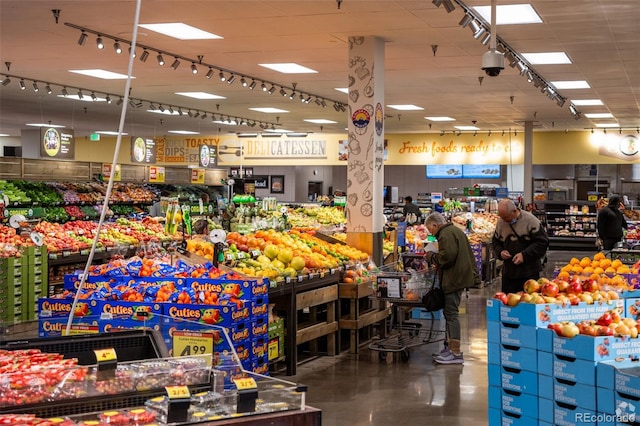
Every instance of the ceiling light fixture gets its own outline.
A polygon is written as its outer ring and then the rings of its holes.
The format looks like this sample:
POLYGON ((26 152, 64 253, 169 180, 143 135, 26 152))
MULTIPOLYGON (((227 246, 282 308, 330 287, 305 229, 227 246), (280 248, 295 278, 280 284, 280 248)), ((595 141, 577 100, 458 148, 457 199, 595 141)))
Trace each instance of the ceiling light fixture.
POLYGON ((206 75, 207 80, 212 78, 214 74, 214 70, 210 67, 206 75))
POLYGON ((23 79, 22 78, 19 82, 19 86, 21 90, 25 90, 26 88, 26 87, 25 83, 23 79))
POLYGON ((197 74, 198 72, 198 70, 196 65, 193 61, 191 65, 191 70, 192 74, 197 74))
POLYGON ((2 86, 7 86, 9 83, 10 85, 11 79, 8 77, 7 77, 3 80, 2 81, 2 86))
POLYGON ((137 56, 134 48, 133 51, 133 55, 132 52, 132 48, 133 47, 129 46, 128 51, 131 56, 131 53, 134 59, 137 56))
POLYGON ((268 90, 269 95, 270 94, 273 94, 275 91, 276 90, 275 85, 272 85, 268 90))
POLYGON ((45 87, 45 92, 46 90, 47 94, 51 94, 52 92, 52 90, 49 84, 47 83, 45 87))
POLYGON ((255 80, 251 80, 253 81, 248 85, 250 86, 248 86, 250 90, 253 90, 256 86, 257 84, 255 80))
POLYGON ((147 58, 148 58, 149 54, 148 50, 144 49, 140 57, 140 61, 145 62, 146 62, 147 58))
POLYGON ((123 102, 123 98, 121 96, 116 103, 116 105, 120 106, 120 104, 121 106, 123 102))
POLYGON ((122 49, 120 44, 118 40, 116 40, 113 45, 114 49, 114 51, 117 53, 115 54, 120 54, 122 53, 122 49))
POLYGON ((80 36, 77 43, 81 46, 84 46, 88 37, 88 35, 83 31, 80 36))
POLYGON ((178 110, 178 114, 181 116, 185 115, 184 114, 183 110, 179 107, 178 110))
POLYGON ((68 95, 68 92, 66 88, 67 87, 63 87, 61 91, 62 95, 65 97, 69 96, 68 95))
POLYGON ((247 87, 248 85, 248 84, 244 76, 240 78, 242 79, 241 80, 240 83, 242 87, 247 87))
POLYGON ((105 98, 105 99, 107 103, 107 104, 111 104, 112 102, 111 97, 107 94, 105 98))
POLYGON ((163 66, 165 63, 164 59, 161 53, 159 53, 156 58, 157 59, 157 63, 161 66, 163 66))
POLYGON ((221 82, 222 82, 226 81, 226 77, 222 70, 219 73, 219 78, 221 82))
POLYGON ((174 110, 172 106, 170 106, 169 105, 168 110, 171 115, 173 115, 175 111, 174 110))
POLYGON ((158 107, 158 110, 162 112, 166 111, 165 110, 164 106, 160 104, 158 107))
POLYGON ((482 45, 487 45, 489 42, 491 38, 491 34, 492 33, 488 32, 480 39, 482 45))
POLYGON ((292 100, 296 97, 296 93, 295 91, 293 92, 289 95, 289 99, 292 100))
POLYGON ((39 90, 39 88, 36 81, 35 80, 32 84, 32 85, 34 92, 38 92, 39 90))
POLYGON ((91 94, 91 98, 93 102, 94 100, 94 102, 97 101, 97 97, 93 91, 91 94))
POLYGON ((231 74, 227 80, 228 85, 229 84, 232 84, 234 82, 236 78, 234 74, 231 74))
POLYGON ((175 70, 179 67, 180 63, 180 62, 177 57, 174 57, 174 60, 172 64, 171 63, 171 68, 175 70))
POLYGON ((81 100, 82 100, 84 96, 83 95, 82 91, 80 89, 77 93, 78 98, 81 100))
POLYGON ((96 45, 98 49, 102 50, 104 47, 104 45, 103 40, 101 36, 98 36, 96 39, 96 45))
POLYGON ((473 19, 474 18, 470 15, 468 14, 464 14, 466 15, 460 20, 459 25, 463 28, 467 27, 473 19))
POLYGON ((265 83, 263 81, 261 84, 261 90, 266 92, 268 89, 265 83))
POLYGON ((279 93, 284 97, 288 96, 287 95, 287 94, 283 87, 281 87, 279 93))

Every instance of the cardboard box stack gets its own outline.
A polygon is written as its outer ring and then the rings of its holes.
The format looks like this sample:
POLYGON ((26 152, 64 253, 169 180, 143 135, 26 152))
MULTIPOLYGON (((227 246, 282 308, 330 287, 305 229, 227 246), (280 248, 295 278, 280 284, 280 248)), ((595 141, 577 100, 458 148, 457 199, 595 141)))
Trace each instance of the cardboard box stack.
MULTIPOLYGON (((640 340, 626 337, 577 335, 572 338, 561 337, 546 327, 551 323, 570 321, 594 320, 608 310, 616 309, 623 313, 626 301, 622 299, 605 303, 569 305, 521 303, 515 306, 504 305, 500 300, 487 299, 489 403, 489 425, 578 425, 586 422, 600 425, 621 424, 618 417, 604 415, 615 414, 620 404, 626 403, 625 408, 640 407, 638 400, 613 399, 616 380, 613 368, 609 367, 608 380, 601 379, 601 365, 606 365, 616 359, 637 359, 640 354, 640 340)), ((635 383, 639 382, 636 368, 635 383)), ((630 378, 625 383, 634 381, 630 378)))
POLYGON ((11 324, 23 321, 23 316, 27 311, 26 303, 23 303, 27 295, 26 290, 25 258, 21 257, 0 258, 0 322, 11 324))

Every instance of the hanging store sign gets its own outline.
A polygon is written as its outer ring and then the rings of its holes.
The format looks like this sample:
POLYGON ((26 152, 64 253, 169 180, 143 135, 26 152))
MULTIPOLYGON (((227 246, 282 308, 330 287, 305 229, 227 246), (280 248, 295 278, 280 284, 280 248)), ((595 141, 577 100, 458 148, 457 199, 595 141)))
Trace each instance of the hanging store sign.
POLYGON ((41 128, 40 147, 40 158, 59 159, 74 159, 75 147, 75 140, 73 130, 67 130, 61 131, 55 128, 41 128))
POLYGON ((156 162, 156 144, 154 140, 150 138, 135 137, 131 137, 131 161, 136 164, 152 164, 156 162))
POLYGON ((195 169, 192 169, 191 174, 191 183, 194 184, 204 184, 205 182, 205 169, 199 168, 195 169))
MULTIPOLYGON (((104 163, 102 165, 102 175, 104 179, 105 180, 111 179, 110 178, 112 171, 112 164, 108 164, 104 163)), ((114 178, 113 180, 117 182, 121 181, 121 165, 116 163, 115 168, 113 175, 114 173, 114 178)))
POLYGON ((204 144, 199 146, 199 166, 206 168, 215 168, 217 165, 217 147, 213 145, 208 145, 204 144))

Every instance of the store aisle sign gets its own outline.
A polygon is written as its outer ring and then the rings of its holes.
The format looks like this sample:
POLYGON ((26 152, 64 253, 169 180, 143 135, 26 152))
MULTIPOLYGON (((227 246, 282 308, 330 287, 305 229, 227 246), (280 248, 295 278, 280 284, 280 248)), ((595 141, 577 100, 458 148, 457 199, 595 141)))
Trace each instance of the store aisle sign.
POLYGON ((60 131, 55 128, 40 128, 40 158, 61 159, 74 159, 75 149, 75 143, 74 132, 71 130, 60 131))
POLYGON ((131 161, 135 164, 152 164, 156 162, 156 143, 153 139, 149 138, 135 137, 131 137, 131 161))
POLYGON ((154 183, 164 183, 165 181, 165 167, 151 166, 149 168, 149 182, 154 183))
POLYGON ((203 144, 199 146, 199 166, 206 168, 215 168, 217 165, 217 147, 214 145, 209 145, 203 144))
MULTIPOLYGON (((110 179, 112 172, 112 164, 108 164, 104 163, 102 165, 102 175, 104 179, 105 180, 106 180, 110 179)), ((114 181, 117 182, 121 181, 121 165, 116 163, 114 173, 114 181)))
POLYGON ((191 183, 194 184, 204 184, 205 182, 205 169, 199 168, 193 168, 191 172, 191 183))
POLYGON ((322 139, 271 139, 263 137, 262 139, 247 139, 244 144, 244 159, 269 159, 276 157, 286 159, 327 159, 326 140, 322 139))

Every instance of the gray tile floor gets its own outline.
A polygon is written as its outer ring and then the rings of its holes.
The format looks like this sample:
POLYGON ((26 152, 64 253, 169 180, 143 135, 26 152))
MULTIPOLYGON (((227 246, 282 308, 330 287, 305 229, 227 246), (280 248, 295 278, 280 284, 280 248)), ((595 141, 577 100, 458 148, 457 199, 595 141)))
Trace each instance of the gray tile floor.
MULTIPOLYGON (((470 290, 468 299, 464 299, 460 307, 466 312, 461 315, 462 335, 462 345, 465 361, 464 365, 436 365, 432 363, 432 353, 441 349, 440 344, 434 343, 412 347, 409 351, 409 359, 405 362, 397 355, 391 363, 381 360, 378 352, 365 349, 358 355, 345 354, 335 357, 322 357, 299 366, 296 375, 285 379, 308 385, 307 401, 309 405, 322 409, 323 426, 369 425, 373 426, 432 425, 464 426, 484 425, 488 423, 487 345, 485 307, 487 297, 491 297, 500 287, 499 279, 483 289, 470 290)), ((563 265, 574 256, 581 257, 594 255, 587 252, 551 252, 544 275, 550 277, 556 264, 563 265)))

